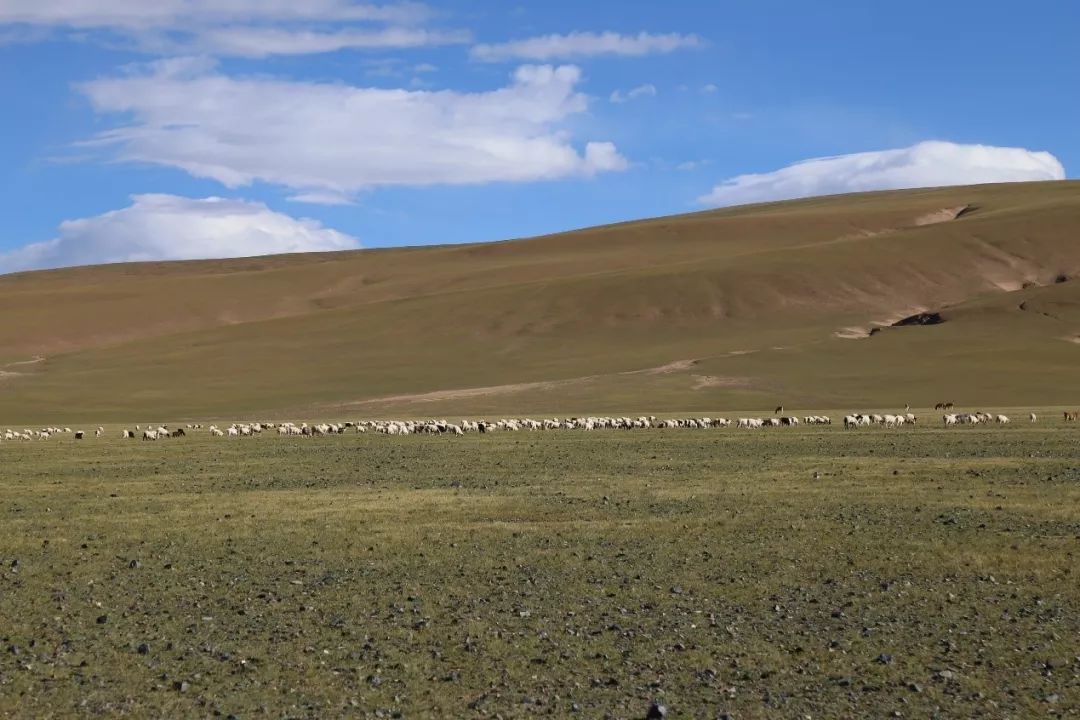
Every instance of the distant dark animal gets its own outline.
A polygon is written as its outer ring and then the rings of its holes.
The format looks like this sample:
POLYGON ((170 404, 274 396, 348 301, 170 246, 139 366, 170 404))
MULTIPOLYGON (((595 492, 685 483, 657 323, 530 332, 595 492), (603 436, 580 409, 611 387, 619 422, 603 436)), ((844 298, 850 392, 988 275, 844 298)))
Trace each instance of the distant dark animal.
POLYGON ((82 431, 76 431, 73 437, 77 440, 81 440, 84 436, 84 432, 82 431))
POLYGON ((778 415, 783 413, 784 412, 784 408, 782 405, 777 407, 774 411, 774 415, 778 415))
POLYGON ((645 716, 645 720, 664 720, 667 716, 667 708, 655 700, 649 707, 645 716))
POLYGON ((171 437, 175 438, 178 437, 182 437, 186 436, 185 430, 183 428, 179 428, 171 432, 171 437))
POLYGON ((949 410, 953 409, 954 405, 952 402, 945 402, 941 403, 936 403, 934 410, 949 410))

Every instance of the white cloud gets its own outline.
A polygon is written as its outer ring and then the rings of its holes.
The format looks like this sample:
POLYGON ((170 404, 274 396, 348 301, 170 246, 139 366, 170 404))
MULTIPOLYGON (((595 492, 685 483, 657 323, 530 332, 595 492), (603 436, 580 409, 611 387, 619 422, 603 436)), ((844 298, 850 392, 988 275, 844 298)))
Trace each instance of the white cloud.
POLYGON ((654 97, 658 94, 655 86, 651 84, 645 84, 634 88, 625 94, 617 90, 612 93, 609 100, 614 103, 624 103, 642 97, 654 97))
POLYGON ((330 32, 303 30, 297 31, 266 27, 228 27, 203 31, 194 42, 194 48, 210 54, 257 58, 275 55, 295 55, 324 53, 347 49, 376 49, 409 48, 466 43, 472 36, 464 31, 436 31, 414 28, 389 28, 373 30, 345 30, 330 32))
POLYGON ((624 169, 626 162, 611 143, 587 142, 582 152, 575 148, 563 126, 566 119, 587 109, 587 98, 575 90, 582 76, 578 67, 521 66, 508 86, 487 92, 413 91, 255 78, 235 78, 218 73, 207 60, 177 59, 152 63, 148 70, 86 83, 79 87, 99 113, 122 113, 131 123, 102 133, 86 145, 113 153, 119 159, 175 167, 233 188, 260 180, 306 193, 319 190, 343 194, 381 185, 468 184, 551 179, 624 169))
POLYGON ((370 21, 400 23, 418 22, 428 18, 432 13, 424 4, 409 2, 381 5, 349 0, 220 0, 35 0, 3 0, 0 4, 0 23, 16 23, 84 29, 141 30, 151 28, 164 29, 225 23, 268 22, 285 22, 370 21))
POLYGON ((57 237, 48 241, 29 245, 0 255, 0 273, 45 268, 123 262, 236 257, 272 254, 355 249, 360 245, 355 238, 323 226, 315 220, 294 218, 271 210, 263 204, 215 197, 195 199, 159 194, 134 195, 130 207, 89 218, 65 221, 60 225, 57 237))
POLYGON ((154 54, 171 55, 200 53, 247 57, 325 53, 348 49, 410 48, 470 42, 472 34, 462 31, 425 30, 415 26, 434 15, 426 5, 408 2, 382 5, 343 0, 119 0, 0 0, 0 28, 7 24, 25 32, 55 29, 85 37, 105 39, 111 43, 123 38, 134 50, 154 54))
POLYGON ((596 33, 588 32, 575 32, 563 35, 555 34, 496 44, 480 44, 473 47, 470 54, 474 60, 486 62, 501 62, 517 60, 536 61, 564 60, 606 55, 635 57, 656 54, 669 53, 679 49, 695 47, 703 44, 698 36, 674 33, 664 34, 653 34, 642 32, 636 35, 625 35, 613 32, 596 33))
POLYGON ((295 194, 290 196, 286 199, 291 202, 336 206, 354 204, 353 200, 347 194, 331 191, 311 191, 295 194))
POLYGON ((740 175, 722 182, 709 193, 699 198, 700 203, 712 206, 726 206, 849 192, 1003 182, 1058 180, 1065 178, 1064 166, 1051 154, 1024 149, 927 141, 907 148, 821 158, 803 161, 769 173, 740 175))
POLYGON ((712 83, 702 86, 701 91, 704 94, 715 94, 719 90, 718 86, 712 83))

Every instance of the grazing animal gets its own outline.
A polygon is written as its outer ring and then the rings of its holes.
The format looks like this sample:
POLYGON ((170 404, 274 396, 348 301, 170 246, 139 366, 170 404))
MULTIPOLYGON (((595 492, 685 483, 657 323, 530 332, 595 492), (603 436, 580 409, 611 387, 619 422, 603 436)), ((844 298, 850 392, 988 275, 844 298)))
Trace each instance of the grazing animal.
POLYGON ((1076 411, 1064 411, 1064 418, 1065 422, 1075 422, 1080 416, 1080 412, 1076 411))
MULTIPOLYGON (((350 427, 358 433, 394 435, 464 435, 475 433, 572 430, 618 430, 633 431, 652 428, 668 430, 736 427, 746 429, 831 425, 829 416, 817 415, 798 417, 783 415, 784 406, 778 406, 773 417, 728 419, 715 417, 688 417, 661 419, 650 416, 631 417, 505 418, 495 421, 462 419, 458 425, 444 419, 363 421, 309 424, 247 422, 220 429, 214 424, 206 427, 211 437, 243 437, 276 430, 279 436, 323 436, 344 433, 350 427)), ((867 427, 901 428, 915 426, 919 419, 906 405, 906 413, 886 414, 853 413, 842 417, 844 429, 867 427)), ((149 424, 122 431, 122 438, 129 439, 139 437, 150 441, 189 436, 191 431, 205 426, 192 424, 171 429, 167 425, 149 424)), ((940 415, 946 427, 996 423, 1002 425, 1012 422, 1008 416, 976 411, 940 415)), ((76 440, 86 439, 87 432, 62 428, 44 427, 39 430, 0 431, 4 440, 21 440, 46 439, 70 432, 76 440)), ((1080 411, 1064 411, 1065 422, 1080 422, 1080 411)), ((951 408, 953 403, 938 403, 936 407, 951 408)), ((1038 421, 1034 412, 1028 416, 1031 423, 1038 421)), ((104 434, 104 428, 97 427, 96 435, 104 434)))

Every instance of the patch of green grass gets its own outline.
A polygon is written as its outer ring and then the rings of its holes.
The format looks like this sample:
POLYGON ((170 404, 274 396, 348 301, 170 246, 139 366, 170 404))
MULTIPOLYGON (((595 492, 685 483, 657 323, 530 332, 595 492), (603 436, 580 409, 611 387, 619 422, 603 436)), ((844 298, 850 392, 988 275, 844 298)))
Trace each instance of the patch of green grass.
POLYGON ((561 432, 448 437, 190 438, 152 444, 108 438, 0 444, 0 501, 0 714, 7 716, 341 716, 467 717, 522 716, 642 717, 651 698, 661 698, 675 717, 869 717, 1028 717, 1074 712, 1080 703, 1080 596, 1076 574, 1080 535, 1080 456, 1075 428, 1050 422, 1032 427, 845 431, 837 427, 750 433, 733 431, 561 432))

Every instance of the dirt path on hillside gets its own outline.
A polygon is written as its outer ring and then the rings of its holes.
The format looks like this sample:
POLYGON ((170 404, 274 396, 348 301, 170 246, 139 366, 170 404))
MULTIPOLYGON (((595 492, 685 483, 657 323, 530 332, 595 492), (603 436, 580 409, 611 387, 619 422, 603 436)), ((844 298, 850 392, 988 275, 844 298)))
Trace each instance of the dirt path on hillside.
POLYGON ((38 364, 43 362, 47 359, 43 356, 36 356, 30 360, 16 361, 0 366, 0 380, 9 379, 25 375, 28 373, 17 371, 7 369, 10 368, 38 364))
POLYGON ((36 364, 43 362, 47 359, 43 356, 36 356, 29 360, 18 361, 9 363, 2 366, 4 369, 12 367, 29 365, 36 364))
POLYGON ((425 403, 456 400, 499 395, 513 394, 535 390, 544 391, 587 382, 601 376, 588 376, 554 381, 542 381, 458 389, 443 390, 388 396, 350 402, 345 405, 352 407, 405 403, 425 403))
MULTIPOLYGON (((698 358, 673 361, 660 366, 628 371, 575 377, 557 380, 529 382, 469 388, 440 390, 380 397, 343 403, 334 407, 367 407, 408 403, 429 403, 523 393, 533 391, 545 392, 583 385, 599 380, 642 375, 666 375, 689 371, 700 363, 698 358)), ((750 379, 700 375, 693 375, 693 390, 721 387, 750 387, 750 379)))

